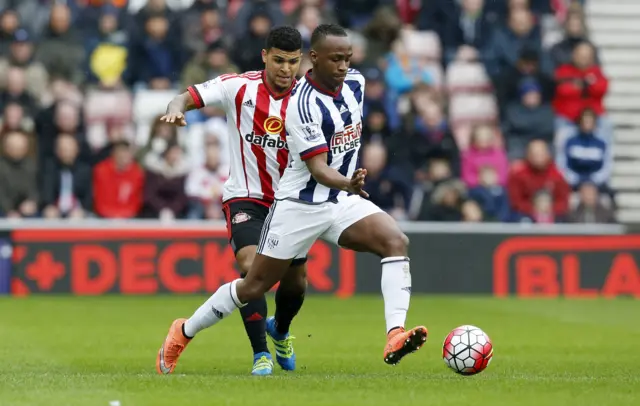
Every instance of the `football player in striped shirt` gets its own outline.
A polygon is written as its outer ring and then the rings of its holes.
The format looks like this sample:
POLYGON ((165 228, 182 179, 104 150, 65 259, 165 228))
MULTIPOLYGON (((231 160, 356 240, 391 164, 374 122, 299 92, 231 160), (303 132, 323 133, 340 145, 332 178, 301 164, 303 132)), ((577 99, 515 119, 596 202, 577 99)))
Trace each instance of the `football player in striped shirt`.
MULTIPOLYGON (((162 120, 181 126, 186 126, 185 111, 211 105, 220 106, 226 111, 230 137, 230 175, 224 186, 223 205, 229 237, 242 277, 246 275, 252 265, 262 228, 281 178, 289 160, 289 152, 284 125, 285 115, 300 64, 302 43, 301 35, 296 29, 284 26, 272 29, 268 37, 262 55, 266 68, 262 71, 223 75, 207 82, 189 87, 188 91, 178 96, 170 103, 162 120)), ((276 309, 274 317, 267 318, 267 304, 263 295, 247 303, 240 312, 253 349, 253 375, 270 375, 273 369, 272 358, 267 346, 266 335, 274 342, 277 363, 285 370, 294 370, 296 361, 289 329, 292 320, 302 306, 306 287, 305 256, 292 262, 276 293, 276 309)), ((176 319, 157 355, 156 368, 160 374, 173 373, 180 355, 195 334, 213 324, 222 312, 208 300, 188 319, 176 319)))
POLYGON ((423 325, 405 331, 405 322, 411 296, 411 277, 408 253, 408 239, 391 217, 367 199, 368 195, 363 189, 366 170, 358 168, 358 154, 361 136, 364 78, 357 70, 348 69, 352 52, 350 41, 344 29, 336 25, 319 25, 312 35, 310 57, 313 67, 295 87, 286 114, 287 141, 290 149, 290 160, 275 196, 275 201, 264 224, 255 259, 246 278, 233 281, 223 286, 211 297, 210 302, 220 313, 215 321, 219 321, 235 310, 260 297, 286 275, 292 261, 304 257, 318 237, 348 249, 373 253, 381 258, 382 276, 381 286, 384 302, 387 340, 383 352, 383 359, 387 364, 396 365, 404 356, 421 348, 427 338, 427 330, 423 325))

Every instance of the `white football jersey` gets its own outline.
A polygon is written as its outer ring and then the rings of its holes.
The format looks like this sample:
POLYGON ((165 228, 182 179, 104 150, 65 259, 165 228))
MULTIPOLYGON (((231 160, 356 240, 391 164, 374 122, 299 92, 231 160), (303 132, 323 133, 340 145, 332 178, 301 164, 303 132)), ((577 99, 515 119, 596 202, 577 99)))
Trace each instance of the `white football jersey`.
POLYGON ((329 92, 311 80, 309 71, 294 88, 286 113, 285 127, 290 154, 289 164, 285 171, 276 194, 276 200, 288 199, 311 203, 318 203, 328 201, 336 201, 341 197, 346 196, 347 192, 329 188, 316 182, 311 175, 304 161, 320 153, 327 153, 327 164, 350 179, 358 166, 363 114, 363 99, 365 83, 364 77, 356 69, 349 69, 347 76, 341 88, 335 93, 329 92))
POLYGON ((223 201, 240 198, 253 199, 272 204, 280 179, 288 163, 289 150, 287 145, 284 125, 285 115, 293 86, 285 93, 277 95, 270 89, 264 78, 264 70, 240 74, 232 74, 222 75, 210 81, 187 88, 198 108, 211 105, 220 106, 225 110, 229 130, 230 174, 224 186, 223 201))

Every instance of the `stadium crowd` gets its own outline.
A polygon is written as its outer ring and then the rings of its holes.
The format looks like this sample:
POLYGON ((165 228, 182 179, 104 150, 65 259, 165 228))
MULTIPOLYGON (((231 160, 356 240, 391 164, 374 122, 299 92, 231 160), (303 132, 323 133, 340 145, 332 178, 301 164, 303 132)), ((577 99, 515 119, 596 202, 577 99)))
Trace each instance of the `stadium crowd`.
MULTIPOLYGON (((261 49, 270 26, 290 23, 299 29, 308 48, 311 32, 320 22, 336 22, 349 28, 354 48, 352 65, 367 77, 361 163, 368 171, 366 189, 374 202, 398 219, 426 221, 575 222, 615 222, 615 199, 608 183, 612 162, 612 126, 603 104, 609 82, 599 65, 597 49, 589 40, 581 1, 555 0, 7 0, 0 0, 0 217, 84 218, 90 215, 105 218, 222 219, 221 194, 228 166, 227 144, 237 135, 228 133, 223 112, 213 107, 187 113, 188 126, 181 130, 158 121, 169 99, 192 83, 202 82, 221 74, 262 69, 261 49)), ((305 58, 299 76, 311 66, 305 58)))

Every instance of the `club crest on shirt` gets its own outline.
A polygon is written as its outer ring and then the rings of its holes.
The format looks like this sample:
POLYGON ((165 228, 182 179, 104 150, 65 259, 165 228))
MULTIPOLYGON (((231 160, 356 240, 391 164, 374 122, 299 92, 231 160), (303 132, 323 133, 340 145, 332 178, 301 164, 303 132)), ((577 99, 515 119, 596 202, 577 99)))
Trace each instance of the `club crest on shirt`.
POLYGON ((266 133, 270 135, 279 135, 284 128, 284 124, 281 118, 273 116, 268 116, 265 120, 263 125, 266 133))
POLYGON ((232 220, 232 224, 237 224, 245 222, 251 219, 251 218, 247 213, 241 212, 239 212, 235 214, 232 220))

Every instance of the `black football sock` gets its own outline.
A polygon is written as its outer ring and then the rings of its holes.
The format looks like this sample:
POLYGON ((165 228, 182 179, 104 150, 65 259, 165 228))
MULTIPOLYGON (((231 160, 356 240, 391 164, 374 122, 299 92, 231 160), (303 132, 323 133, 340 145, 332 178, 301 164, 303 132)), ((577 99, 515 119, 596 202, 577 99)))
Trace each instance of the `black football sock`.
POLYGON ((293 318, 297 315, 303 304, 305 296, 305 292, 293 292, 284 290, 279 287, 276 292, 275 299, 276 308, 275 315, 275 327, 278 333, 283 334, 288 333, 293 318))
POLYGON ((264 295, 262 298, 248 302, 245 306, 239 309, 244 324, 245 330, 250 341, 254 354, 268 351, 266 332, 267 303, 264 295))

